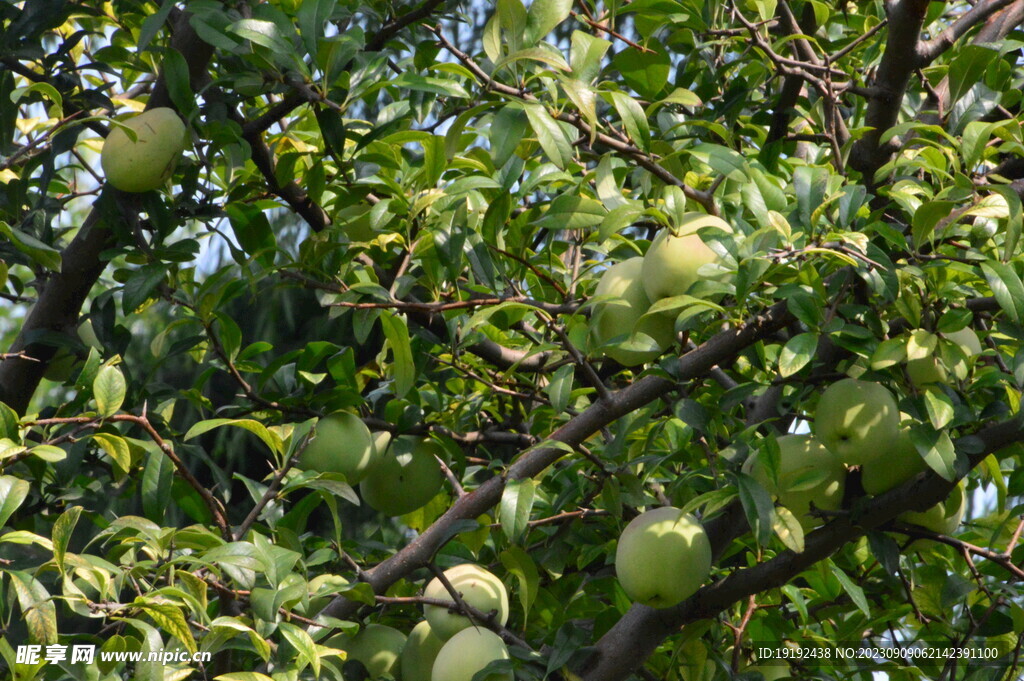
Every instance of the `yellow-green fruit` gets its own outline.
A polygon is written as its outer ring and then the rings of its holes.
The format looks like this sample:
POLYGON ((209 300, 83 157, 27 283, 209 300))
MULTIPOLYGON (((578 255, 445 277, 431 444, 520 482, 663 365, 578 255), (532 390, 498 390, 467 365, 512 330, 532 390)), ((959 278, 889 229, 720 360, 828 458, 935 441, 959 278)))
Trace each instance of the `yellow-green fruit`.
POLYGON ((823 444, 844 463, 851 465, 861 465, 879 456, 889 448, 896 439, 899 429, 899 413, 895 400, 890 392, 879 384, 848 378, 833 383, 821 395, 815 414, 814 433, 823 444))
POLYGON ((370 431, 359 417, 351 413, 338 411, 319 420, 314 430, 314 437, 300 455, 298 466, 305 470, 345 474, 347 483, 354 485, 361 481, 370 470, 375 467, 379 460, 370 431))
POLYGON ((947 368, 948 361, 954 377, 960 380, 966 379, 971 362, 982 352, 981 343, 976 333, 970 327, 944 334, 944 338, 955 345, 955 349, 949 349, 943 353, 939 347, 931 356, 909 360, 906 366, 908 377, 915 386, 922 386, 933 383, 948 383, 949 375, 947 368), (944 358, 947 362, 943 362, 939 358, 944 358))
POLYGON ((900 521, 922 527, 941 535, 951 535, 959 526, 965 513, 966 497, 963 483, 960 483, 945 501, 941 502, 922 512, 905 512, 898 517, 900 521))
POLYGON ((596 304, 591 329, 595 344, 603 345, 617 338, 622 338, 622 342, 603 348, 605 354, 625 366, 633 366, 658 358, 671 344, 674 337, 674 316, 670 314, 659 314, 640 319, 652 305, 645 291, 642 278, 643 258, 635 257, 614 265, 603 273, 594 292, 594 296, 613 296, 613 298, 596 304))
MULTIPOLYGON (((507 590, 499 578, 476 564, 462 564, 445 571, 444 575, 465 603, 485 614, 496 611, 496 621, 503 626, 507 622, 509 614, 509 604, 507 590)), ((424 614, 436 636, 444 641, 472 625, 471 621, 466 616, 449 612, 448 608, 432 605, 424 605, 424 614)), ((434 578, 427 586, 424 593, 424 597, 449 602, 454 602, 450 594, 438 578, 434 578)))
POLYGON ((379 462, 369 473, 360 485, 360 491, 363 499, 371 508, 391 516, 403 515, 426 505, 440 490, 443 479, 438 457, 443 458, 444 450, 438 443, 428 439, 404 436, 395 439, 379 462))
POLYGON ((751 475, 785 507, 793 513, 805 529, 823 524, 824 519, 810 514, 811 504, 821 510, 838 510, 841 504, 845 485, 846 470, 842 462, 814 437, 806 435, 785 435, 777 439, 779 450, 778 485, 772 482, 757 453, 744 463, 744 471, 751 475))
POLYGON ((398 674, 398 660, 406 641, 405 635, 394 628, 378 624, 369 624, 360 629, 353 637, 343 633, 332 637, 325 643, 329 647, 336 648, 348 652, 347 661, 355 660, 363 664, 369 674, 369 679, 378 679, 386 674, 396 678, 398 674))
MULTIPOLYGON (((437 655, 431 673, 431 681, 472 681, 475 674, 497 660, 508 660, 510 657, 506 646, 499 636, 491 631, 480 627, 472 627, 461 631, 447 641, 437 655)), ((499 672, 482 677, 479 681, 515 681, 512 672, 499 672)))
POLYGON ((632 600, 656 608, 667 608, 677 604, 697 591, 710 573, 712 556, 711 547, 706 531, 695 518, 674 507, 660 507, 646 512, 633 519, 623 531, 618 543, 615 560, 616 573, 623 589, 632 600))
POLYGON ((751 673, 756 672, 761 674, 765 681, 778 681, 791 677, 789 666, 784 664, 776 664, 774 665, 755 665, 747 667, 742 671, 745 673, 751 673))
POLYGON ((428 621, 422 621, 415 626, 409 635, 400 657, 400 675, 402 681, 431 681, 431 672, 437 656, 445 641, 434 634, 428 621))
POLYGON ((919 455, 910 438, 910 431, 904 428, 900 430, 896 439, 879 457, 864 464, 862 468, 862 487, 868 494, 875 495, 883 493, 900 485, 929 468, 923 458, 919 455))
POLYGON ((699 278, 697 273, 701 266, 718 261, 719 256, 705 244, 697 232, 700 228, 710 226, 732 233, 732 227, 721 218, 696 212, 686 214, 675 235, 665 229, 655 237, 643 259, 643 280, 646 293, 651 301, 684 294, 699 278))
POLYGON ((134 142, 122 128, 114 126, 105 140, 101 155, 101 164, 108 183, 125 192, 143 192, 158 188, 170 177, 186 144, 186 128, 176 112, 169 108, 161 107, 149 110, 124 121, 124 125, 135 132, 137 138, 134 142))

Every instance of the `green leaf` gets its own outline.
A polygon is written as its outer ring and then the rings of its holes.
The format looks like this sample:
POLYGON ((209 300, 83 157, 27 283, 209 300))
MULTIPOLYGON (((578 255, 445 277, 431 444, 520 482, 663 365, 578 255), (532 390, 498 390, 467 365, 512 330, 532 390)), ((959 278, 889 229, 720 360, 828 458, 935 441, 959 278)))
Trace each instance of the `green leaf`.
POLYGON ((773 528, 774 532, 778 536, 785 546, 796 553, 802 553, 804 550, 804 530, 800 523, 795 516, 788 508, 782 507, 776 507, 773 528))
POLYGON ((518 51, 522 45, 528 19, 527 13, 521 0, 497 0, 497 15, 501 31, 501 36, 506 42, 509 54, 518 51))
POLYGON ((548 158, 559 168, 564 169, 573 159, 573 150, 571 141, 557 122, 542 105, 534 103, 525 103, 523 107, 527 115, 530 125, 537 137, 538 141, 548 158))
POLYGON ((505 57, 495 64, 494 70, 496 71, 508 65, 522 60, 539 62, 560 70, 567 72, 571 70, 569 65, 561 54, 551 49, 540 47, 529 47, 517 51, 505 57))
POLYGON ((650 130, 647 116, 643 109, 632 97, 620 92, 613 91, 609 93, 612 103, 619 115, 628 136, 640 150, 648 151, 650 143, 650 130))
POLYGON ((965 45, 950 64, 948 73, 949 83, 949 104, 953 105, 975 85, 984 75, 986 69, 991 62, 1000 55, 997 51, 978 45, 965 45))
POLYGON ((133 601, 132 605, 144 611, 161 630, 171 635, 183 644, 190 653, 195 653, 197 649, 196 643, 184 614, 180 607, 167 602, 157 602, 148 598, 138 597, 133 601))
POLYGON ((745 180, 747 173, 747 164, 744 158, 738 153, 724 146, 707 143, 703 143, 691 148, 690 153, 703 163, 710 166, 714 171, 732 179, 745 180))
POLYGON ((953 201, 937 200, 924 203, 915 211, 912 222, 912 229, 913 241, 916 248, 920 248, 931 239, 934 228, 941 220, 949 216, 955 206, 953 201))
POLYGON ((44 585, 28 572, 17 570, 7 570, 6 574, 10 577, 10 583, 16 595, 21 611, 21 619, 29 635, 29 642, 39 645, 51 645, 57 643, 57 625, 55 605, 44 585))
POLYGON ((166 21, 166 19, 174 5, 175 0, 163 0, 159 9, 155 13, 148 15, 142 23, 137 42, 136 48, 138 53, 144 52, 153 38, 166 21))
POLYGON ((214 677, 214 681, 275 681, 270 677, 257 672, 232 672, 214 677))
POLYGON ((316 649, 316 644, 310 636, 304 629, 289 622, 282 622, 278 625, 284 637, 298 653, 301 661, 300 670, 308 664, 311 668, 314 678, 320 677, 320 659, 316 649))
POLYGON ((770 542, 774 527, 775 510, 773 502, 767 491, 753 478, 743 473, 736 475, 738 493, 749 525, 759 546, 767 546, 770 542))
POLYGON ((533 44, 543 39, 557 26, 569 17, 572 4, 572 0, 533 0, 527 14, 526 43, 533 44))
POLYGON ((601 61, 612 43, 582 31, 574 30, 571 37, 570 64, 573 72, 579 80, 585 83, 591 83, 599 76, 601 69, 601 61))
POLYGON ((0 527, 1 529, 11 516, 22 504, 30 491, 30 486, 27 481, 11 476, 0 476, 0 527))
POLYGON ((862 588, 853 582, 848 575, 837 566, 831 565, 832 572, 838 580, 844 590, 850 597, 853 603, 863 612, 866 617, 870 618, 871 614, 869 604, 862 588))
POLYGON ((503 167, 511 157, 527 130, 528 118, 523 108, 516 104, 508 104, 496 113, 488 131, 492 157, 497 167, 503 167))
POLYGON ((1003 197, 1007 204, 1009 214, 1006 220, 1006 228, 1004 232, 1004 247, 1003 258, 1006 262, 1011 259, 1016 251, 1022 232, 1022 202, 1020 196, 1010 185, 995 185, 988 188, 1003 197))
POLYGON ((552 403, 553 408, 559 413, 563 412, 568 404, 573 387, 575 367, 573 364, 566 364, 555 371, 548 384, 544 389, 552 403))
POLYGON ((82 506, 72 506, 59 516, 54 523, 51 534, 53 545, 54 560, 62 575, 65 570, 64 564, 66 552, 74 530, 82 511, 82 506))
POLYGON ((936 431, 927 426, 919 424, 911 427, 910 436, 913 444, 928 466, 946 480, 952 482, 956 479, 955 469, 956 453, 952 442, 948 435, 945 431, 936 431))
POLYGON ((202 421, 193 425, 186 433, 183 440, 188 440, 221 426, 229 426, 242 428, 252 433, 261 439, 274 453, 282 453, 284 445, 281 437, 274 432, 269 430, 260 422, 248 419, 225 419, 221 418, 202 421))
POLYGON ((7 237, 7 238, 15 248, 25 254, 35 262, 49 270, 56 272, 60 271, 62 262, 60 252, 32 236, 11 227, 5 222, 0 219, 0 233, 7 237))
POLYGON ((159 451, 149 451, 147 455, 141 482, 140 491, 144 514, 151 520, 157 523, 163 523, 169 506, 172 500, 172 484, 174 473, 174 465, 170 458, 159 451))
POLYGON ((667 49, 657 39, 649 39, 645 45, 649 50, 645 52, 631 46, 613 56, 612 64, 620 73, 625 83, 643 98, 648 100, 655 99, 664 88, 668 81, 671 68, 671 60, 667 49))
POLYGON ((954 406, 948 395, 938 389, 927 389, 924 393, 925 407, 932 425, 936 430, 940 430, 946 427, 954 418, 954 406))
POLYGON ((602 223, 607 213, 602 203, 589 197, 570 194, 562 194, 552 201, 548 210, 538 222, 540 226, 555 230, 574 229, 581 229, 595 226, 602 223))
POLYGON ((318 53, 317 44, 319 39, 323 37, 325 24, 330 17, 337 4, 337 0, 303 0, 296 15, 296 22, 306 50, 310 56, 316 57, 318 53))
POLYGON ((1024 284, 1013 268, 1006 264, 993 261, 989 261, 981 264, 982 270, 996 300, 1000 307, 1012 321, 1019 324, 1024 318, 1024 284))
POLYGON ((498 513, 499 521, 506 536, 510 541, 514 541, 524 534, 527 528, 535 498, 536 489, 539 483, 532 479, 509 481, 503 491, 498 513))
POLYGON ((782 349, 779 359, 779 370, 781 376, 788 377, 798 372, 812 360, 816 353, 818 342, 818 334, 805 332, 791 338, 782 349))
POLYGON ((404 317, 397 315, 385 310, 381 315, 380 319, 385 336, 392 351, 392 373, 395 384, 394 388, 396 396, 400 398, 405 396, 412 388, 415 382, 416 370, 413 358, 408 327, 404 317))
POLYGON ((231 24, 227 30, 244 39, 267 48, 278 54, 290 54, 293 50, 291 43, 281 35, 276 24, 270 21, 251 19, 242 19, 231 24))
POLYGON ((116 413, 121 407, 125 398, 127 389, 125 379, 119 368, 110 364, 100 369, 93 382, 93 396, 96 401, 98 410, 102 417, 108 417, 116 413))
POLYGON ((530 610, 538 594, 539 588, 539 573, 533 560, 525 550, 518 546, 512 545, 500 554, 502 564, 518 581, 518 596, 523 609, 523 624, 526 624, 530 610))

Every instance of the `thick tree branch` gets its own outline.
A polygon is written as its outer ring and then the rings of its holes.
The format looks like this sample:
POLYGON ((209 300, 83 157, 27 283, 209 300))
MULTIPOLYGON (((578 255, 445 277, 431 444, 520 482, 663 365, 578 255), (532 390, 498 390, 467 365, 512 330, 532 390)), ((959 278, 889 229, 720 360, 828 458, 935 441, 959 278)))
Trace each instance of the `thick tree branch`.
POLYGON ((874 96, 869 100, 864 124, 870 128, 852 147, 849 165, 862 174, 864 183, 870 187, 875 187, 874 176, 876 171, 886 162, 897 146, 894 140, 883 146, 880 141, 883 134, 896 123, 909 80, 919 62, 917 47, 929 0, 894 0, 886 5, 889 13, 886 48, 873 83, 874 96))
MULTIPOLYGON (((503 489, 508 481, 533 477, 566 455, 565 449, 560 446, 546 446, 542 444, 524 453, 503 475, 492 478, 472 492, 456 501, 450 509, 428 529, 393 556, 366 572, 366 580, 378 594, 412 571, 427 565, 435 553, 451 538, 453 529, 460 520, 477 518, 500 501, 503 489)), ((680 358, 678 371, 679 381, 688 381, 704 375, 716 365, 727 362, 743 349, 781 329, 793 320, 784 300, 742 325, 722 332, 680 358)), ((548 438, 574 448, 619 418, 666 394, 676 387, 676 383, 656 375, 649 375, 612 394, 609 399, 598 402, 574 417, 548 438)), ((342 618, 348 617, 358 609, 360 603, 338 596, 323 610, 325 615, 342 618)))

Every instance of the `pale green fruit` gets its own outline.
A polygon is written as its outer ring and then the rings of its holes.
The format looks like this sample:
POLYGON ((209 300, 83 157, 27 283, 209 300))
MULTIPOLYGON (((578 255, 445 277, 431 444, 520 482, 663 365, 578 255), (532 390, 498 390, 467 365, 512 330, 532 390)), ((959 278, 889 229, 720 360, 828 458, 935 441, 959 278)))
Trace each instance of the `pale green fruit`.
POLYGON ((862 468, 862 486, 867 493, 873 495, 881 494, 906 482, 928 468, 923 458, 919 455, 910 438, 910 431, 904 428, 900 430, 896 439, 879 457, 864 464, 862 468))
MULTIPOLYGON (((476 564, 462 564, 444 571, 445 576, 466 604, 486 614, 497 610, 496 621, 503 626, 507 621, 509 616, 509 604, 507 590, 499 578, 476 564)), ((465 616, 449 612, 448 608, 432 605, 424 605, 424 614, 436 636, 444 641, 472 625, 471 621, 465 616)), ((452 602, 450 594, 438 578, 434 578, 427 586, 424 593, 424 597, 452 602)))
POLYGON ((645 292, 642 278, 643 258, 635 257, 614 265, 603 272, 594 293, 595 296, 614 296, 614 299, 595 304, 591 330, 596 345, 603 345, 618 337, 625 337, 622 342, 602 349, 605 354, 625 366, 634 366, 657 358, 672 344, 674 337, 674 317, 670 314, 659 314, 640 319, 652 305, 645 292))
POLYGON ((382 678, 386 673, 397 679, 398 671, 398 660, 407 640, 403 633, 391 627, 378 624, 368 624, 362 628, 353 636, 339 634, 328 639, 326 646, 343 650, 348 653, 347 661, 355 660, 363 664, 369 674, 370 679, 382 678))
POLYGON ((948 384, 949 374, 945 363, 941 361, 940 357, 950 358, 952 375, 961 381, 967 378, 970 364, 982 351, 981 343, 976 333, 969 326, 957 331, 943 334, 944 338, 954 344, 958 351, 942 353, 938 347, 936 353, 931 356, 909 360, 906 366, 908 377, 915 386, 922 386, 933 383, 948 384))
POLYGON ((720 257, 704 243, 697 231, 703 227, 712 226, 732 233, 732 227, 721 218, 696 212, 685 215, 676 235, 665 229, 655 237, 643 259, 643 282, 648 298, 653 301, 684 294, 699 278, 697 273, 701 266, 716 262, 720 257))
POLYGON ((426 505, 440 490, 444 478, 437 457, 443 457, 444 451, 440 445, 429 439, 404 436, 393 440, 387 452, 361 483, 360 490, 362 498, 371 508, 391 516, 403 515, 426 505))
POLYGON ((821 394, 815 415, 814 431, 819 440, 844 463, 851 465, 861 465, 879 456, 889 448, 896 439, 899 429, 899 413, 895 400, 890 392, 879 384, 848 378, 833 383, 821 394))
MULTIPOLYGON (((446 642, 439 652, 432 667, 431 681, 472 681, 475 674, 496 660, 509 660, 510 656, 507 647, 498 635, 489 630, 478 627, 472 627, 463 630, 456 634, 446 642)), ((479 681, 514 681, 513 672, 503 672, 485 676, 479 681)))
POLYGON ((743 468, 774 496, 778 498, 779 503, 791 511, 805 529, 820 525, 825 521, 821 518, 813 516, 809 513, 812 502, 817 509, 836 510, 840 508, 844 492, 846 471, 842 462, 814 437, 806 435, 785 435, 777 439, 779 450, 778 485, 773 484, 756 454, 748 459, 743 468))
POLYGON ((958 528, 963 518, 966 508, 966 498, 964 486, 961 481, 946 500, 937 504, 922 512, 906 511, 897 518, 903 522, 919 526, 939 534, 950 535, 958 528))
POLYGON ((137 139, 133 142, 124 130, 116 126, 112 128, 104 143, 101 155, 101 164, 107 180, 113 186, 125 192, 143 192, 158 188, 171 176, 179 158, 186 145, 186 128, 176 112, 169 108, 161 107, 146 111, 123 122, 129 128, 136 133, 137 139))
POLYGON ((431 681, 431 673, 435 660, 445 641, 434 634, 428 621, 422 621, 415 626, 409 635, 400 657, 400 673, 402 681, 431 681))
POLYGON ((710 574, 712 555, 710 542, 704 529, 694 517, 674 507, 660 507, 646 512, 633 519, 622 532, 618 544, 615 559, 616 574, 622 587, 631 600, 656 608, 667 608, 677 604, 697 591, 710 574))
POLYGON ((300 455, 298 463, 299 468, 318 472, 342 473, 349 484, 357 484, 379 461, 370 431, 359 417, 351 413, 339 411, 320 419, 314 429, 315 436, 300 455))

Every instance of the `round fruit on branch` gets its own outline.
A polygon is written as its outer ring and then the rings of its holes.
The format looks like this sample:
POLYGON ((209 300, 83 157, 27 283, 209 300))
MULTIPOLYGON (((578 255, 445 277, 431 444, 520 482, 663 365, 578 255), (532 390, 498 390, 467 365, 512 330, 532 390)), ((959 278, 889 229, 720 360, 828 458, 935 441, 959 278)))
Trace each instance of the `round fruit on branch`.
MULTIPOLYGON (((472 627, 459 632, 446 642, 437 655, 431 673, 431 681, 473 681, 475 675, 494 661, 511 659, 507 647, 498 635, 491 631, 480 627, 472 627)), ((514 681, 514 675, 509 671, 479 676, 476 681, 514 681)))
MULTIPOLYGON (((509 615, 509 606, 507 590, 499 578, 480 566, 467 563, 445 570, 444 575, 454 590, 466 604, 483 613, 496 612, 495 621, 502 626, 507 623, 509 615)), ((461 614, 450 612, 448 608, 435 605, 424 605, 424 614, 434 634, 445 641, 473 624, 469 618, 461 614)), ((435 577, 426 587, 424 597, 454 603, 452 597, 439 578, 435 577)))
POLYGON ((814 415, 814 433, 823 444, 844 463, 851 465, 861 465, 879 456, 891 447, 899 432, 899 412, 894 398, 886 388, 878 384, 862 380, 847 378, 833 383, 821 395, 814 415))
POLYGON ((313 438, 299 456, 298 468, 319 472, 327 472, 344 474, 349 485, 357 485, 382 457, 375 447, 374 440, 368 428, 358 416, 348 412, 338 411, 321 418, 315 426, 313 438))
POLYGON ((819 509, 832 511, 840 509, 845 487, 846 470, 842 462, 813 436, 792 434, 778 437, 779 464, 777 481, 772 481, 761 457, 756 452, 744 463, 743 470, 754 478, 785 507, 791 511, 805 529, 821 525, 824 520, 811 514, 811 505, 819 509))
POLYGON ((387 451, 360 484, 360 492, 363 500, 372 508, 390 516, 403 515, 425 506, 441 489, 443 476, 438 457, 443 458, 444 450, 437 442, 429 439, 410 436, 403 436, 394 439, 387 451))
POLYGON ((595 345, 602 346, 601 352, 625 366, 632 367, 657 358, 671 345, 674 338, 674 316, 670 314, 645 315, 652 303, 645 292, 642 275, 643 258, 635 257, 614 265, 603 271, 593 296, 612 296, 609 300, 597 301, 590 331, 595 345))
POLYGON ((732 233, 732 227, 719 217, 694 212, 686 214, 676 233, 664 229, 655 237, 643 259, 643 280, 646 293, 652 301, 684 294, 699 278, 698 270, 704 265, 717 262, 720 258, 704 241, 697 232, 702 227, 713 227, 732 233))
POLYGON ((107 182, 121 191, 134 193, 150 191, 161 186, 170 178, 179 159, 187 144, 187 133, 185 125, 175 111, 166 107, 159 107, 144 112, 126 120, 122 124, 136 134, 134 140, 119 126, 113 128, 105 140, 101 154, 101 163, 107 182))
POLYGON ((647 511, 633 519, 621 534, 616 551, 615 562, 616 573, 623 589, 632 600, 656 608, 666 608, 676 605, 697 591, 710 574, 712 555, 710 541, 703 527, 693 516, 673 507, 662 507, 647 511))

